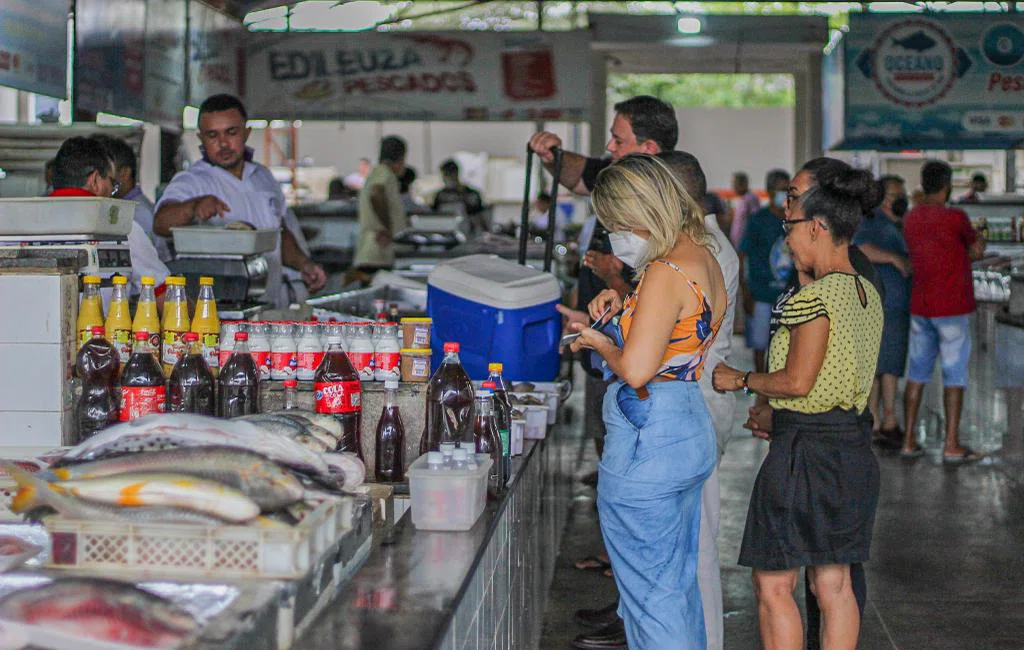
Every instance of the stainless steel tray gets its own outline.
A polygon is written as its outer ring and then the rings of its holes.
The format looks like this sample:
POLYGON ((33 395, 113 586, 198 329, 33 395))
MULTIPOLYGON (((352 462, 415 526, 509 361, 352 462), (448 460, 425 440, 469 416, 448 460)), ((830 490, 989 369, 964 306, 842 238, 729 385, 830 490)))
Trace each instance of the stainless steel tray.
POLYGON ((427 289, 417 289, 386 285, 331 294, 308 300, 307 305, 346 314, 365 315, 372 311, 374 299, 382 299, 389 303, 397 303, 400 311, 405 312, 426 312, 427 289))
POLYGON ((134 216, 135 205, 133 201, 94 197, 63 197, 55 198, 45 197, 41 198, 18 198, 0 199, 0 236, 17 236, 29 239, 35 236, 93 236, 99 239, 124 238, 129 232, 134 216))
POLYGON ((171 228, 176 252, 180 254, 235 255, 252 255, 276 250, 280 232, 275 229, 231 230, 215 226, 187 226, 171 228))

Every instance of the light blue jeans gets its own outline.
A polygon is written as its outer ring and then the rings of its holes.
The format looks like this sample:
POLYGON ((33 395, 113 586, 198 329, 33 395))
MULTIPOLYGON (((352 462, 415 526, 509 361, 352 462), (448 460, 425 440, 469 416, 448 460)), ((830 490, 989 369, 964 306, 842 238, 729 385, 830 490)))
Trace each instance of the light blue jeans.
POLYGON ((716 433, 697 382, 670 381, 648 384, 649 398, 641 400, 634 389, 618 381, 608 388, 602 409, 607 432, 602 460, 599 466, 598 501, 601 528, 620 595, 619 613, 624 621, 630 650, 705 650, 706 633, 697 575, 702 487, 717 462, 716 433))

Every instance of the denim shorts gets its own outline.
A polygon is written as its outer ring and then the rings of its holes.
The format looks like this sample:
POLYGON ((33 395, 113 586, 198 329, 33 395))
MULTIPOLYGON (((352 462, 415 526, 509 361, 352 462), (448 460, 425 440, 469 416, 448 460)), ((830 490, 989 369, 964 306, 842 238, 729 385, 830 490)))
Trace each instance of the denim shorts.
POLYGON ((908 380, 918 383, 928 383, 931 379, 936 359, 940 357, 944 387, 966 387, 968 379, 968 367, 972 347, 968 315, 932 318, 913 315, 910 324, 908 380))
POLYGON ((752 314, 747 315, 744 335, 747 348, 758 351, 764 351, 768 349, 770 341, 770 331, 772 304, 761 302, 755 302, 754 310, 752 314))
POLYGON ((717 443, 711 419, 697 382, 670 381, 648 384, 649 398, 640 400, 635 390, 618 381, 609 387, 602 407, 607 431, 603 456, 599 466, 598 503, 601 528, 620 595, 619 613, 624 621, 629 647, 635 650, 703 650, 706 646, 706 632, 697 577, 702 488, 717 462, 717 443))

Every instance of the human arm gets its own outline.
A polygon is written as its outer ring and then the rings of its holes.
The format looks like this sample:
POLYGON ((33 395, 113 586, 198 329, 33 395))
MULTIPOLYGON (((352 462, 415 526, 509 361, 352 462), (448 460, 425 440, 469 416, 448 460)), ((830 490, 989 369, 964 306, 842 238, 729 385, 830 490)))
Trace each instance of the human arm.
POLYGON ((633 288, 622 276, 623 263, 614 255, 592 250, 586 253, 583 260, 583 265, 591 269, 609 288, 614 289, 623 299, 633 288))
POLYGON ((300 272, 304 282, 311 293, 315 293, 324 287, 327 279, 324 270, 304 253, 290 230, 285 226, 281 231, 281 258, 283 264, 300 272))
MULTIPOLYGON (((588 158, 579 154, 563 150, 561 172, 559 182, 571 191, 580 195, 589 195, 590 191, 583 182, 583 174, 588 158)), ((553 133, 541 131, 532 136, 529 143, 530 149, 538 155, 546 169, 553 173, 555 157, 552 148, 562 148, 562 139, 553 133)))
POLYGON ((747 385, 751 391, 769 398, 785 399, 806 397, 813 389, 826 354, 829 335, 829 318, 823 314, 799 325, 791 327, 789 352, 784 367, 777 371, 768 373, 747 373, 721 364, 714 370, 713 383, 716 390, 725 391, 742 390, 745 376, 747 385))
POLYGON ((205 195, 182 201, 174 201, 168 200, 162 201, 154 217, 153 230, 155 234, 166 237, 171 235, 171 228, 189 225, 197 220, 205 222, 214 216, 223 216, 230 211, 229 206, 220 199, 212 195, 205 195))
POLYGON ((971 224, 967 215, 964 211, 959 211, 959 231, 960 237, 966 248, 970 260, 975 261, 982 259, 984 255, 986 247, 986 240, 980 234, 971 224))
POLYGON ((755 303, 748 284, 748 274, 745 267, 747 263, 747 256, 741 250, 737 252, 739 263, 740 271, 738 275, 738 282, 739 296, 743 309, 746 314, 752 314, 755 307, 755 303))
POLYGON ((903 256, 895 252, 883 249, 874 244, 865 242, 855 242, 868 260, 875 264, 889 264, 893 266, 905 277, 909 277, 912 273, 912 269, 909 258, 903 256))

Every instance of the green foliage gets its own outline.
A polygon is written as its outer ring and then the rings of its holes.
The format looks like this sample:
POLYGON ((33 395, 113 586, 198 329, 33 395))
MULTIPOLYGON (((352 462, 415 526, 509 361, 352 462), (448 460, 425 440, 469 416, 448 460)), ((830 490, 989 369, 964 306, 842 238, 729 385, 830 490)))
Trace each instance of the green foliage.
POLYGON ((791 107, 795 105, 794 81, 792 75, 739 74, 613 74, 608 77, 607 93, 609 105, 637 95, 652 95, 672 104, 675 108, 692 107, 762 108, 773 107, 791 107))

